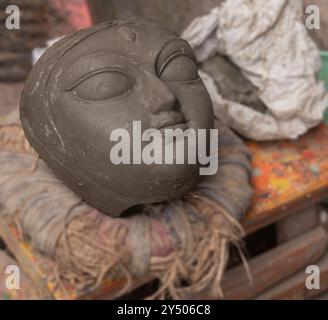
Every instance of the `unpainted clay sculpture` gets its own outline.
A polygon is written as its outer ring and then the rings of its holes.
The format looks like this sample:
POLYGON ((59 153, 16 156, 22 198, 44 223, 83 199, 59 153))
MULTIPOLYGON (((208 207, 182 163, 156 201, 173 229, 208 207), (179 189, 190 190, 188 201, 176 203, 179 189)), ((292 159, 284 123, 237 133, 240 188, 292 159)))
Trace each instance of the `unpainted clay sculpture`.
POLYGON ((27 81, 22 95, 20 109, 21 122, 28 140, 40 156, 60 179, 88 204, 114 217, 119 217, 122 212, 135 205, 161 202, 180 196, 192 187, 199 179, 199 163, 190 165, 186 164, 161 165, 131 164, 114 165, 110 160, 109 151, 113 143, 109 138, 113 129, 124 128, 132 135, 132 121, 140 121, 143 130, 150 128, 160 129, 181 126, 194 129, 209 129, 213 127, 213 115, 212 104, 207 91, 199 77, 197 63, 192 50, 186 41, 156 24, 137 18, 102 23, 64 38, 48 49, 35 66, 27 81))

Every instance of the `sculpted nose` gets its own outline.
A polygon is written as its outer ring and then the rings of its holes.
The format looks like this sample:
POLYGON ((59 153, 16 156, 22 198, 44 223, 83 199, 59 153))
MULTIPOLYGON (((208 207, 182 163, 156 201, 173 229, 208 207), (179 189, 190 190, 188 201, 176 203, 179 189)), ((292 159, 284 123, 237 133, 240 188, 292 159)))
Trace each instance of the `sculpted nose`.
POLYGON ((163 82, 159 79, 155 79, 156 83, 154 83, 154 94, 150 107, 151 113, 156 114, 160 113, 161 112, 166 112, 173 111, 178 109, 178 101, 173 91, 163 82))

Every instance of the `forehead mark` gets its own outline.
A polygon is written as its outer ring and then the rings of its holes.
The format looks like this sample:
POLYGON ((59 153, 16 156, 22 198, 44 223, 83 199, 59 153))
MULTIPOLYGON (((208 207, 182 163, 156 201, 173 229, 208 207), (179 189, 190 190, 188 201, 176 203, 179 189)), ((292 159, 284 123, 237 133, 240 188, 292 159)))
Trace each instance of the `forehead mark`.
POLYGON ((131 29, 127 27, 122 27, 120 28, 119 28, 118 32, 123 39, 127 41, 134 42, 135 42, 137 37, 136 32, 131 29))

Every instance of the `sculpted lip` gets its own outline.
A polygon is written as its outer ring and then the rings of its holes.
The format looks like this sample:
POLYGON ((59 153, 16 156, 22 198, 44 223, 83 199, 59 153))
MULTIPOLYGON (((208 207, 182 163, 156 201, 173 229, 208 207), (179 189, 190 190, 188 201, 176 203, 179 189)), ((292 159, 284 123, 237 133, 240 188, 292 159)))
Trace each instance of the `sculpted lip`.
POLYGON ((186 123, 182 115, 178 114, 178 115, 171 117, 169 117, 161 121, 157 127, 157 129, 161 130, 164 129, 175 129, 179 128, 182 129, 186 129, 187 127, 186 123))

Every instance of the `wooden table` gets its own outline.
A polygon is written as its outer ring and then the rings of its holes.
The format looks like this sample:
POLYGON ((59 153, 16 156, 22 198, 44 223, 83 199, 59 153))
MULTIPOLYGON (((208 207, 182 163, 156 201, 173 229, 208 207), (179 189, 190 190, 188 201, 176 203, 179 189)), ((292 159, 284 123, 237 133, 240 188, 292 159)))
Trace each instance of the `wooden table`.
POLYGON ((242 265, 236 267, 226 273, 223 284, 226 299, 247 299, 251 298, 264 299, 308 299, 316 297, 328 290, 328 257, 327 246, 328 240, 325 228, 328 224, 328 215, 317 206, 320 202, 328 198, 328 125, 322 125, 308 133, 297 141, 290 141, 263 143, 247 142, 253 156, 253 182, 255 193, 252 206, 243 222, 244 227, 247 234, 254 233, 271 224, 276 223, 276 236, 277 246, 255 257, 248 262, 253 278, 253 284, 251 284, 242 265), (312 264, 318 264, 321 271, 321 289, 312 291, 305 289, 305 268, 312 264))
POLYGON ((328 196, 328 125, 322 125, 295 141, 260 143, 251 142, 247 143, 253 156, 253 183, 255 190, 255 195, 253 200, 253 204, 243 224, 247 232, 250 233, 310 206, 317 203, 328 196))

